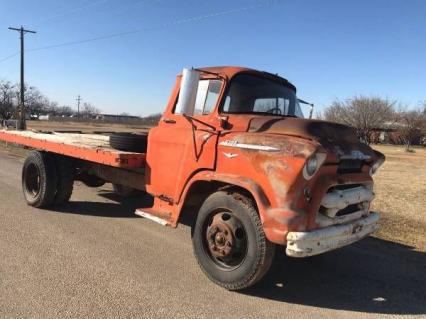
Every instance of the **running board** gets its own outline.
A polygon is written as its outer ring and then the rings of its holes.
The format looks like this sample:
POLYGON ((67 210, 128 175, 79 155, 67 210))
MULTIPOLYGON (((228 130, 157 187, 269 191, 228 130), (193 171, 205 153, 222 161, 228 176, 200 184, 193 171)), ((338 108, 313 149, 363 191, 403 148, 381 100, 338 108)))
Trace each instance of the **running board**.
POLYGON ((163 226, 171 225, 170 224, 170 222, 166 220, 149 213, 140 209, 136 209, 135 214, 141 217, 148 219, 157 223, 163 226))

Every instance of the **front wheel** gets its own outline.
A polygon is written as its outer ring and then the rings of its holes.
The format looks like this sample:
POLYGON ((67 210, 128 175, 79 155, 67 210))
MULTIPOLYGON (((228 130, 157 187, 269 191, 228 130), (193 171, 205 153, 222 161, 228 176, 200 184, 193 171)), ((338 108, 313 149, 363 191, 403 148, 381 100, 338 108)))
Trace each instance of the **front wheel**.
POLYGON ((200 267, 211 281, 229 290, 239 290, 250 287, 260 280, 268 271, 272 263, 275 250, 274 244, 268 241, 264 233, 260 218, 253 202, 250 198, 235 192, 219 191, 209 196, 203 204, 199 212, 192 236, 194 252, 200 267))

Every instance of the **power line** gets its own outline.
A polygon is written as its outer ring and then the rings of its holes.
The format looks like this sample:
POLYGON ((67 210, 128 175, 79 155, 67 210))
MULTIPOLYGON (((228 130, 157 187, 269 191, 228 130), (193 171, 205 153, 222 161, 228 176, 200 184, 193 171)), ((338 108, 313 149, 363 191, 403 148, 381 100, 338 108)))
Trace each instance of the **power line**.
POLYGON ((5 58, 0 59, 0 63, 4 61, 8 60, 16 56, 21 52, 19 51, 16 52, 10 55, 5 57, 5 58))
POLYGON ((250 6, 234 9, 203 15, 180 19, 166 23, 160 25, 155 27, 147 27, 131 30, 115 33, 98 36, 96 37, 79 40, 61 43, 26 50, 29 52, 39 51, 42 50, 74 45, 81 44, 96 41, 128 35, 141 32, 155 29, 160 28, 164 28, 176 25, 184 24, 203 20, 207 19, 231 14, 250 10, 265 6, 261 4, 250 6))
MULTIPOLYGON (((112 38, 124 36, 154 29, 170 27, 171 26, 184 24, 192 22, 201 21, 210 18, 218 17, 240 12, 252 10, 261 7, 266 6, 263 4, 256 5, 224 11, 203 15, 180 19, 162 24, 155 27, 147 27, 131 30, 109 34, 98 36, 96 37, 79 40, 60 43, 26 50, 28 52, 32 52, 54 48, 69 46, 86 43, 107 39, 112 38)), ((20 53, 18 52, 13 54, 2 59, 0 59, 0 63, 14 57, 20 53)))

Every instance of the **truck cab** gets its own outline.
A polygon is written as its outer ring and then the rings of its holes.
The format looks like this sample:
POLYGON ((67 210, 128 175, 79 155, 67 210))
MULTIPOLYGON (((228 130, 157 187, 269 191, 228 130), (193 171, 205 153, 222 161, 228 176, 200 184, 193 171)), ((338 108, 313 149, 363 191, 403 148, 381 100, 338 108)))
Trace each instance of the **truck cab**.
MULTIPOLYGON (((372 176, 385 159, 383 155, 360 142, 354 129, 343 125, 318 120, 304 119, 294 85, 278 75, 240 67, 218 67, 199 69, 187 69, 178 77, 165 111, 158 126, 149 131, 146 176, 146 190, 155 196, 155 206, 143 215, 153 214, 175 227, 184 208, 197 219, 195 250, 204 250, 201 259, 212 259, 213 263, 198 260, 206 272, 214 266, 228 272, 239 263, 232 256, 236 246, 241 246, 237 257, 247 250, 248 243, 239 243, 238 230, 243 229, 243 237, 248 240, 248 232, 229 207, 229 198, 240 200, 243 205, 249 205, 257 212, 266 241, 285 246, 287 255, 294 257, 306 257, 322 253, 351 243, 368 235, 377 229, 378 214, 369 211, 370 204, 374 197, 372 176), (218 192, 223 195, 214 208, 199 222, 200 212, 208 199, 218 192)), ((208 275, 212 279, 221 285, 220 276, 208 275)))

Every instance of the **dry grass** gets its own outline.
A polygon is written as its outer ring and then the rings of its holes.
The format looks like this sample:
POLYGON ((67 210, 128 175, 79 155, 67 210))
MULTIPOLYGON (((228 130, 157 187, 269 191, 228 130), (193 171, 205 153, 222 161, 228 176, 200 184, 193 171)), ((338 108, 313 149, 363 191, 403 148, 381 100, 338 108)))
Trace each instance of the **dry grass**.
POLYGON ((375 188, 376 198, 373 203, 373 209, 381 213, 381 229, 377 235, 378 237, 411 245, 420 250, 426 251, 426 216, 425 212, 426 200, 426 148, 416 148, 414 153, 405 152, 404 147, 394 146, 375 146, 373 147, 386 155, 386 161, 375 176, 375 188))

